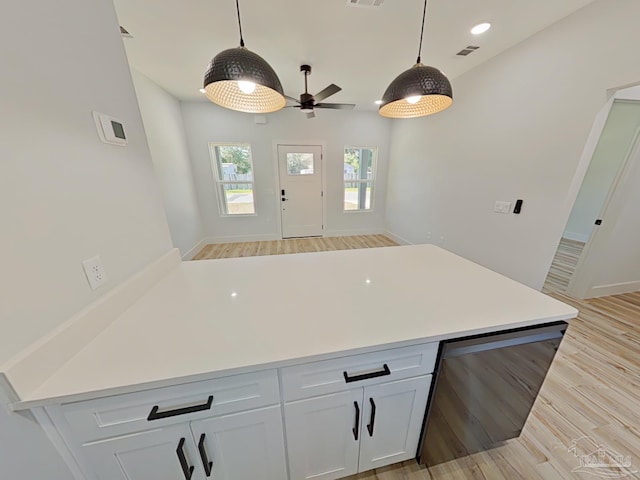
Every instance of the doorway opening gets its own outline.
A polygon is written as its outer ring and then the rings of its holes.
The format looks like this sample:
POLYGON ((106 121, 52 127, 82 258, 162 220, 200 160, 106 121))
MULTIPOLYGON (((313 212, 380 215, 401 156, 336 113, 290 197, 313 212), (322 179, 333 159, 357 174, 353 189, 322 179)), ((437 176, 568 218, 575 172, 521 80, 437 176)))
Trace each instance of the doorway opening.
POLYGON ((618 212, 612 205, 612 201, 626 178, 640 144, 640 86, 619 91, 607 105, 606 119, 593 150, 590 162, 568 220, 546 280, 544 290, 548 292, 566 293, 577 298, 586 298, 586 291, 579 285, 585 281, 582 267, 588 257, 594 240, 605 222, 615 222, 618 212))

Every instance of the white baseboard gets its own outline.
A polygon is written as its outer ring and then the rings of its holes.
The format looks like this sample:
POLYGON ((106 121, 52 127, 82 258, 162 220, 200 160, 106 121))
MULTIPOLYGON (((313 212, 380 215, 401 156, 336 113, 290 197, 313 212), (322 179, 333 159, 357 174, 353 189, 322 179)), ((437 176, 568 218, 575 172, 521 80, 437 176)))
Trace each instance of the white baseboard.
POLYGON ((396 234, 390 231, 384 231, 383 234, 397 243, 401 245, 410 245, 413 243, 396 234))
POLYGON ((82 349, 160 279, 181 263, 178 249, 172 249, 139 272, 103 295, 47 335, 43 337, 0 366, 0 372, 4 372, 15 393, 22 399, 39 386, 56 371, 82 349))
POLYGON ((575 241, 585 243, 589 240, 589 235, 585 234, 581 234, 576 232, 565 231, 562 236, 564 238, 575 241))
POLYGON ((182 255, 182 260, 185 261, 189 261, 207 244, 206 239, 202 239, 187 252, 186 253, 182 255))
POLYGON ((635 281, 633 282, 627 282, 615 284, 592 287, 587 294, 586 298, 594 298, 606 296, 615 295, 640 291, 640 281, 635 281))

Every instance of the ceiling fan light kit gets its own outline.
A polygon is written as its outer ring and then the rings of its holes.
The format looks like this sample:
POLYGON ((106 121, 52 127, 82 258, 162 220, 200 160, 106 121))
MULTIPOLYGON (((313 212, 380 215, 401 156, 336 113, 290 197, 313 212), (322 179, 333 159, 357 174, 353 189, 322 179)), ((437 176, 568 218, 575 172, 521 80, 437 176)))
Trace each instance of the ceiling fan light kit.
POLYGON ((447 77, 437 68, 423 65, 420 58, 423 38, 426 15, 427 0, 425 0, 424 5, 420 42, 418 56, 416 64, 396 77, 387 88, 382 98, 382 102, 379 108, 380 115, 390 118, 412 118, 424 116, 440 112, 451 106, 453 102, 453 93, 451 85, 447 77))
POLYGON ((233 110, 250 113, 269 113, 282 109, 286 103, 281 82, 272 67, 262 57, 244 47, 238 0, 236 0, 237 13, 240 36, 240 47, 228 49, 221 52, 213 58, 205 74, 204 81, 204 92, 208 99, 221 106, 233 110))

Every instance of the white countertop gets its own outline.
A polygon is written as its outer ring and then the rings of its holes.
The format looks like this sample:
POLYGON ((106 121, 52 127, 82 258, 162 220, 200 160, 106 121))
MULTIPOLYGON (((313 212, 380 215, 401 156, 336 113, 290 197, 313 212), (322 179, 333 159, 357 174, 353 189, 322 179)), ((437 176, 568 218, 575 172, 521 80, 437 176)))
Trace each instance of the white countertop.
POLYGON ((181 264, 162 279, 38 388, 20 400, 23 406, 51 403, 51 399, 77 400, 139 389, 141 384, 148 388, 279 366, 370 350, 382 346, 394 347, 569 319, 577 316, 577 310, 523 285, 432 245, 418 245, 370 249, 187 262, 181 264))

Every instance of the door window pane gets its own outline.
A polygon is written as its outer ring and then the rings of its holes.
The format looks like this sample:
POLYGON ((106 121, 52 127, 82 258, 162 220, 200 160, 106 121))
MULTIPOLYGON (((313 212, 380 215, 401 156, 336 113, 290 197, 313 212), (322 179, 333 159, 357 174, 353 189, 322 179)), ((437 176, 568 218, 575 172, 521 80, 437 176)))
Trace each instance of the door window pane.
POLYGON ((287 171, 288 175, 312 175, 314 172, 314 155, 311 153, 286 153, 287 171))

